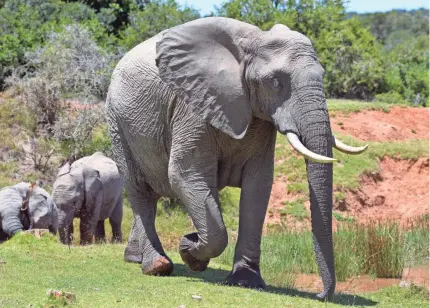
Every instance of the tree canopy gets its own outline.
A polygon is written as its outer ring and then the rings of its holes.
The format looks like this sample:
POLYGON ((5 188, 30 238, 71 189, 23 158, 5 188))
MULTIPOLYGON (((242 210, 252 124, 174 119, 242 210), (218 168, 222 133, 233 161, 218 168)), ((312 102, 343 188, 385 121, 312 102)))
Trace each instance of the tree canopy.
MULTIPOLYGON (((337 98, 349 98, 370 100, 377 96, 381 99, 391 100, 395 97, 415 104, 428 105, 428 78, 429 60, 428 45, 429 25, 428 10, 401 11, 397 10, 385 13, 372 13, 366 14, 346 13, 343 0, 226 0, 210 15, 234 18, 257 26, 264 30, 268 30, 277 23, 285 24, 291 29, 302 33, 309 37, 326 72, 325 79, 326 96, 337 98)), ((79 24, 88 29, 98 46, 112 53, 122 54, 136 45, 163 30, 201 17, 200 13, 193 8, 180 5, 174 0, 5 0, 0 2, 0 87, 4 86, 4 80, 10 73, 14 67, 25 64, 26 60, 25 54, 43 47, 51 33, 62 31, 67 24, 79 24)))

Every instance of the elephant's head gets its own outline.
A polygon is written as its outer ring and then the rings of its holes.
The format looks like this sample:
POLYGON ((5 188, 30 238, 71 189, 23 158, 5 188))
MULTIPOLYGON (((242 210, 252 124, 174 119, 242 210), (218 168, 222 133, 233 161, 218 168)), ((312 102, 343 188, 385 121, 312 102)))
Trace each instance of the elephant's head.
POLYGON ((20 231, 33 228, 48 229, 55 235, 58 229, 57 208, 52 198, 47 191, 30 183, 22 182, 13 186, 3 188, 0 192, 0 214, 2 221, 0 226, 9 237, 20 231))
POLYGON ((58 220, 60 239, 62 243, 69 243, 68 227, 72 224, 74 216, 85 207, 91 206, 95 199, 101 191, 101 184, 99 172, 90 167, 78 161, 71 166, 68 162, 58 171, 53 187, 52 196, 58 208, 58 220))
POLYGON ((29 208, 29 214, 31 221, 31 227, 37 229, 49 229, 50 232, 56 235, 58 228, 58 210, 56 205, 49 193, 40 187, 36 187, 32 195, 29 200, 28 204, 29 208))
POLYGON ((157 55, 156 62, 161 79, 169 85, 179 97, 189 103, 192 108, 213 126, 236 139, 243 138, 253 117, 257 117, 272 122, 278 131, 286 136, 294 148, 303 155, 306 159, 311 205, 312 229, 316 258, 324 284, 324 290, 318 297, 332 296, 335 289, 335 275, 332 236, 332 195, 333 183, 332 178, 333 168, 332 147, 336 147, 342 151, 352 154, 363 152, 366 147, 357 148, 349 147, 336 140, 332 135, 323 84, 324 70, 318 60, 310 40, 303 35, 279 24, 268 31, 262 31, 251 25, 227 18, 211 17, 190 22, 167 30, 157 44, 157 55))
POLYGON ((52 196, 58 208, 58 224, 61 243, 67 243, 68 241, 67 231, 69 226, 72 222, 76 212, 79 211, 82 205, 84 198, 83 178, 82 173, 76 172, 71 172, 71 165, 67 162, 59 171, 53 186, 52 196))

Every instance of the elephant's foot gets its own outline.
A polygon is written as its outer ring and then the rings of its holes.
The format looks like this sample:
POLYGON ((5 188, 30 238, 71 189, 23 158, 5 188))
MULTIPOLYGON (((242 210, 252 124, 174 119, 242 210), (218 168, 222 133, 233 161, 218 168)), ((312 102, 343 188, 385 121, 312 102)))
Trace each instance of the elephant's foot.
POLYGON ((334 292, 335 288, 333 288, 329 290, 325 290, 321 293, 316 295, 317 299, 321 301, 333 301, 334 297, 334 292))
POLYGON ((173 264, 171 260, 166 256, 164 256, 160 255, 154 259, 151 265, 147 267, 143 266, 148 262, 143 262, 142 265, 142 272, 147 275, 162 276, 168 276, 172 273, 173 269, 173 264))
POLYGON ((111 241, 113 244, 122 243, 122 236, 113 236, 111 240, 111 241))
POLYGON ((193 271, 198 271, 200 272, 206 270, 207 267, 209 263, 209 259, 208 261, 202 261, 197 259, 193 256, 191 255, 190 250, 190 249, 194 247, 198 241, 198 238, 197 233, 190 233, 192 234, 188 234, 183 237, 180 243, 179 252, 182 259, 185 264, 193 271))
POLYGON ((264 289, 266 286, 264 281, 260 273, 259 266, 254 264, 250 264, 244 261, 239 261, 234 264, 232 272, 227 276, 225 283, 229 285, 233 285, 245 287, 249 288, 264 289))

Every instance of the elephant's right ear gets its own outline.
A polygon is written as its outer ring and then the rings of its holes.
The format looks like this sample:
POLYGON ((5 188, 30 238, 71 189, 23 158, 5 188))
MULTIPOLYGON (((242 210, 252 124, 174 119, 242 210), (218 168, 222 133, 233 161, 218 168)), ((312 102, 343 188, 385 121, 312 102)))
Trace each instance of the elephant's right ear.
POLYGON ((193 111, 200 115, 213 126, 236 139, 241 139, 245 134, 252 117, 246 86, 242 77, 243 73, 242 61, 244 56, 243 50, 239 47, 239 42, 250 32, 259 30, 255 27, 232 19, 216 17, 209 17, 192 21, 170 29, 163 33, 161 40, 157 42, 156 49, 157 53, 156 62, 161 79, 169 85, 177 96, 192 106, 193 111))

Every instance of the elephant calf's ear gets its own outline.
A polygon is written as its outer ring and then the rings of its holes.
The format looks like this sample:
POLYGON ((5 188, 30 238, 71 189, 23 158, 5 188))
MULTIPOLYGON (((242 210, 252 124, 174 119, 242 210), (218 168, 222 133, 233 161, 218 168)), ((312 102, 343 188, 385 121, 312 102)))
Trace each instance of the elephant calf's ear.
POLYGON ((239 37, 235 37, 239 30, 246 26, 255 31, 254 27, 237 21, 225 18, 203 18, 170 29, 164 33, 162 38, 156 45, 157 55, 156 62, 161 79, 168 84, 179 97, 191 105, 193 111, 200 115, 213 126, 234 138, 241 139, 245 134, 252 117, 250 104, 245 89, 240 62, 244 54, 237 44, 239 37))

